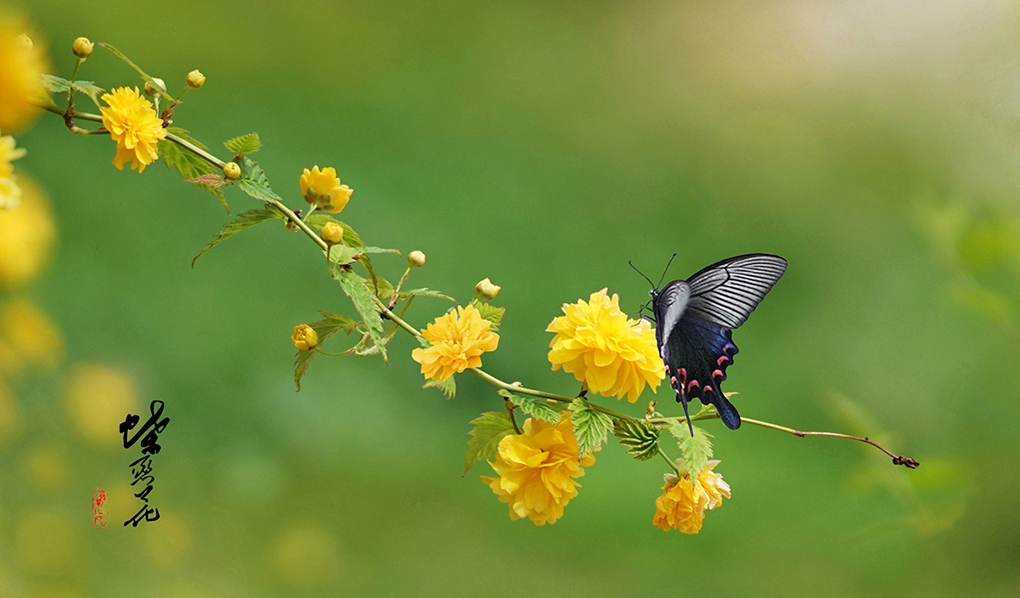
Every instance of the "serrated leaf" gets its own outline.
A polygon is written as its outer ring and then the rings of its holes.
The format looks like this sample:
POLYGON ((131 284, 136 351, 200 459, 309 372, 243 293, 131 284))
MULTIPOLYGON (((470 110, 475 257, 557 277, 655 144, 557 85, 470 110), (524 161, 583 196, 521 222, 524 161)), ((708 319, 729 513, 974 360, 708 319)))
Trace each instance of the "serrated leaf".
POLYGON ((223 176, 213 173, 190 179, 185 179, 185 182, 207 187, 218 188, 223 186, 224 182, 223 176))
POLYGON ((242 161, 242 175, 238 182, 238 186, 243 192, 256 199, 261 201, 268 202, 280 201, 282 199, 271 188, 264 172, 257 163, 246 157, 242 161))
POLYGON ((485 302, 477 300, 472 300, 471 305, 474 305, 482 318, 490 322, 490 330, 494 332, 498 332, 501 321, 505 313, 506 309, 501 307, 497 307, 485 302))
POLYGON ((43 75, 43 84, 49 93, 54 94, 66 94, 72 89, 77 93, 82 93, 91 99, 94 104, 99 108, 99 95, 106 92, 103 88, 96 86, 94 82, 90 81, 71 81, 51 75, 43 75))
POLYGON ((466 474, 470 469, 480 461, 489 459, 495 453, 502 438, 514 432, 514 426, 505 412, 484 412, 471 422, 474 426, 469 433, 471 438, 468 442, 468 449, 462 476, 466 474))
POLYGON ((381 277, 376 276, 371 280, 366 280, 365 283, 369 290, 374 292, 380 299, 387 300, 391 298, 393 294, 394 288, 391 283, 381 277))
POLYGON ((670 433, 678 439, 678 445, 682 453, 684 462, 693 479, 697 477, 713 455, 713 447, 711 441, 712 435, 697 426, 693 426, 694 433, 692 437, 685 421, 684 423, 677 422, 670 426, 670 433))
POLYGON ((437 388, 449 399, 455 398, 456 392, 456 383, 453 375, 442 382, 435 380, 428 380, 422 387, 423 390, 427 388, 437 388))
POLYGON ((585 399, 579 398, 571 402, 568 408, 571 413, 571 420, 574 426, 574 432, 581 456, 591 453, 604 443, 613 427, 613 421, 609 416, 593 409, 585 399))
POLYGON ((199 257, 220 243, 241 232, 256 225, 271 219, 285 219, 285 215, 272 205, 261 209, 247 211, 239 215, 233 220, 229 222, 218 232, 214 236, 207 246, 192 260, 192 268, 199 257))
POLYGON ((625 419, 617 419, 614 423, 614 434, 630 455, 640 461, 651 459, 658 453, 658 439, 661 431, 656 427, 640 421, 625 419))
POLYGON ((358 311, 371 338, 379 348, 385 362, 389 360, 382 340, 383 324, 380 316, 380 312, 373 295, 365 283, 365 279, 349 270, 336 272, 335 277, 358 311))
POLYGON ((320 230, 329 222, 339 225, 343 230, 343 235, 342 242, 348 246, 357 247, 364 247, 365 245, 358 234, 347 224, 337 220, 327 214, 317 212, 310 215, 305 219, 306 223, 316 227, 320 230))
MULTIPOLYGON (((328 312, 320 311, 325 319, 307 324, 317 332, 320 345, 341 330, 349 334, 357 328, 357 322, 350 318, 328 312)), ((312 360, 318 352, 314 350, 306 351, 298 350, 295 359, 295 381, 297 390, 301 390, 301 381, 308 369, 312 360)))
MULTIPOLYGON (((192 179, 213 172, 213 167, 203 159, 170 140, 164 139, 159 141, 158 146, 159 152, 168 168, 176 169, 181 175, 183 179, 192 179)), ((201 149, 207 149, 202 143, 190 136, 186 130, 175 127, 168 127, 166 131, 192 144, 201 149)))
POLYGON ((409 297, 421 296, 445 299, 446 300, 456 303, 455 299, 444 294, 438 291, 432 290, 425 288, 415 289, 406 291, 402 291, 399 295, 401 299, 409 297))
POLYGON ((505 390, 499 390, 498 394, 508 399, 526 415, 552 423, 557 423, 562 419, 563 410, 550 403, 545 399, 535 397, 520 395, 516 395, 509 391, 505 390))
POLYGON ((248 155, 257 152, 261 147, 261 143, 258 134, 253 132, 246 135, 239 136, 229 140, 224 143, 225 148, 237 155, 248 155))
POLYGON ((355 262, 354 257, 359 254, 359 249, 340 244, 328 247, 327 253, 329 262, 335 266, 345 266, 355 262))

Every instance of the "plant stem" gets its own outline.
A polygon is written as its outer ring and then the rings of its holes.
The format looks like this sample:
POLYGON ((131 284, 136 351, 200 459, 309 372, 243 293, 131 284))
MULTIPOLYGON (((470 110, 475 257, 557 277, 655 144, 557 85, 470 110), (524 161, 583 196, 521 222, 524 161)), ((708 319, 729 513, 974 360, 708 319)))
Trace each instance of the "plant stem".
MULTIPOLYGON (((484 380, 497 387, 515 393, 549 399, 565 403, 571 403, 578 398, 550 393, 507 383, 495 377, 479 368, 470 368, 470 370, 484 380)), ((606 414, 617 419, 634 420, 638 420, 638 418, 609 409, 593 403, 588 402, 592 409, 606 414)))
POLYGON ((675 464, 666 454, 661 447, 657 445, 658 454, 668 463, 671 469, 675 472, 678 477, 682 475, 679 470, 675 464))
POLYGON ((868 438, 833 432, 802 431, 768 422, 746 418, 742 418, 742 421, 754 425, 770 429, 787 433, 801 438, 809 436, 838 438, 856 441, 868 444, 876 448, 892 458, 893 464, 906 466, 907 468, 916 469, 921 464, 914 459, 900 455, 896 455, 868 438))

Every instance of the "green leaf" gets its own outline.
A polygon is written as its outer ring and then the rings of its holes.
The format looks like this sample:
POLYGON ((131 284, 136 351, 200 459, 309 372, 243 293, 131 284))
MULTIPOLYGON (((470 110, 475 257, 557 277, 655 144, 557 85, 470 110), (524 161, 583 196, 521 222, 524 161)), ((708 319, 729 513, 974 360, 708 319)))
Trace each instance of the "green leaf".
MULTIPOLYGON (((325 319, 308 324, 317 332, 320 345, 341 330, 349 334, 356 330, 357 322, 351 318, 323 311, 319 311, 325 319)), ((306 351, 298 350, 295 359, 295 381, 297 390, 301 390, 301 381, 308 369, 312 360, 318 352, 314 350, 306 351)))
POLYGON ((482 460, 486 460, 495 454, 500 441, 503 437, 514 432, 514 426, 505 412, 484 412, 471 422, 474 426, 470 433, 471 438, 468 442, 468 449, 462 476, 466 474, 475 464, 482 460))
MULTIPOLYGON (((217 187, 201 182, 204 176, 213 173, 214 169, 208 162, 166 138, 158 142, 158 151, 168 169, 176 169, 185 181, 193 183, 216 196, 229 214, 229 208, 222 190, 217 187)), ((167 132, 183 139, 203 150, 207 149, 205 145, 190 136, 186 130, 175 127, 168 127, 167 132)))
POLYGON ((326 214, 316 212, 310 215, 305 219, 306 223, 316 227, 320 230, 328 223, 332 222, 340 226, 344 232, 342 240, 344 244, 354 247, 364 247, 365 245, 358 234, 347 224, 337 220, 326 214))
POLYGON ((372 254, 379 254, 386 253, 398 255, 401 255, 400 251, 395 249, 391 249, 368 246, 364 246, 360 248, 363 253, 372 254))
POLYGON ((420 296, 439 298, 447 300, 456 303, 456 300, 438 291, 432 290, 425 288, 415 289, 406 291, 402 291, 399 295, 401 299, 409 297, 420 296))
POLYGON ((456 392, 456 384, 454 376, 450 376, 446 381, 442 382, 435 380, 428 380, 422 387, 423 390, 427 388, 437 388, 449 399, 455 398, 456 392))
POLYGON ((349 265, 355 261, 353 258, 359 254, 359 249, 340 244, 331 246, 328 250, 328 258, 331 264, 337 267, 349 265))
POLYGON ((71 81, 51 75, 43 75, 43 83, 48 92, 52 94, 66 94, 72 89, 77 93, 82 93, 91 99, 96 106, 100 108, 99 95, 106 92, 104 89, 97 86, 91 81, 71 81))
POLYGON ((711 441, 712 436, 701 427, 693 426, 694 436, 690 436, 690 431, 685 422, 674 422, 670 428, 670 433, 678 439, 678 445, 683 455, 683 459, 693 480, 697 477, 713 455, 713 449, 711 441))
POLYGON ((224 143, 225 148, 237 155, 245 155, 252 154, 260 150, 261 144, 258 134, 253 132, 246 135, 240 136, 229 140, 224 143))
MULTIPOLYGON (((173 102, 176 100, 163 90, 161 86, 150 76, 139 68, 136 64, 129 59, 120 51, 116 47, 104 42, 99 42, 98 45, 107 49, 123 61, 139 74, 143 80, 149 83, 153 88, 157 89, 158 93, 168 102, 173 102)), ((178 104, 183 103, 178 100, 178 104)))
POLYGON ((238 186, 243 192, 256 199, 261 201, 268 202, 280 201, 282 199, 271 188, 264 172, 257 163, 246 157, 242 161, 242 175, 238 182, 238 186))
POLYGON ((372 293, 366 285, 367 281, 350 270, 337 271, 335 276, 345 293, 349 296, 360 315, 371 338, 380 348, 384 361, 388 362, 388 360, 382 339, 383 325, 378 307, 372 293))
POLYGON ((497 307, 485 302, 477 300, 472 300, 471 305, 474 305, 482 318, 487 320, 491 323, 489 329, 494 332, 498 332, 501 321, 505 313, 506 309, 501 307, 497 307))
POLYGON ((394 288, 391 283, 381 277, 376 276, 371 280, 366 280, 365 283, 369 290, 374 292, 380 299, 387 300, 391 298, 393 294, 394 288))
POLYGON ((614 434, 623 446, 627 448, 627 452, 637 460, 643 461, 653 458, 658 452, 658 439, 661 431, 656 427, 637 420, 625 419, 617 419, 614 423, 614 434))
POLYGON ((214 236, 205 248, 197 255, 192 259, 192 268, 198 259, 206 252, 227 239, 245 230, 268 220, 275 219, 285 219, 285 215, 272 205, 265 208, 247 211, 239 215, 233 220, 229 222, 218 232, 214 236))
POLYGON ((613 426, 613 421, 609 416, 593 409, 585 399, 577 398, 568 407, 571 412, 571 420, 574 426, 574 432, 581 455, 586 455, 591 453, 607 440, 608 435, 613 426))
POLYGON ((498 394, 508 399, 526 415, 552 423, 557 423, 562 419, 563 409, 558 407, 544 399, 528 396, 524 396, 516 395, 506 390, 500 390, 498 394))

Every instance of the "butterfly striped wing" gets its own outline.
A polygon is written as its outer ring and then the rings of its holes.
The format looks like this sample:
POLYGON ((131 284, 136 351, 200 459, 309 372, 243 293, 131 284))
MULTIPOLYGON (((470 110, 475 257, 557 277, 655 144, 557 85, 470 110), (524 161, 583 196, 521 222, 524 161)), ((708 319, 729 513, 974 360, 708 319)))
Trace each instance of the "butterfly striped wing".
POLYGON ((715 323, 732 330, 742 325, 764 297, 778 281, 786 270, 787 262, 783 257, 767 254, 751 254, 730 258, 709 266, 696 273, 687 280, 690 290, 687 313, 700 319, 715 323))
POLYGON ((680 280, 669 283, 655 301, 656 330, 661 354, 665 363, 667 376, 686 412, 688 402, 698 397, 703 404, 715 406, 724 424, 732 430, 740 426, 739 414, 722 392, 721 384, 726 378, 726 370, 739 350, 732 340, 732 330, 744 323, 760 302, 786 271, 787 262, 783 257, 767 254, 750 254, 727 259, 700 270, 686 281, 680 280))

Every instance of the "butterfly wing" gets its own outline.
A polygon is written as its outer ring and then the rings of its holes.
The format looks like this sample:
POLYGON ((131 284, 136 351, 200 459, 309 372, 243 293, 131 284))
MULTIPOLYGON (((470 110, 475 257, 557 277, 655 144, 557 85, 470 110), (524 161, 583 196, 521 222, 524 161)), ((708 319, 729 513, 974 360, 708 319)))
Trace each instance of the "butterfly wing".
POLYGON ((722 392, 721 384, 726 378, 726 370, 739 350, 732 340, 731 331, 726 327, 688 315, 684 315, 666 342, 664 359, 671 385, 677 393, 677 400, 685 404, 697 398, 705 405, 714 404, 722 421, 729 429, 737 429, 740 424, 739 414, 722 392))
POLYGON ((709 266, 691 276, 687 282, 690 288, 690 297, 687 307, 687 313, 702 320, 715 323, 732 330, 744 323, 750 314, 785 272, 787 262, 783 257, 767 254, 750 254, 731 258, 709 266))
POLYGON ((677 301, 657 302, 655 307, 657 338, 670 382, 687 412, 687 403, 697 397, 703 403, 715 406, 724 424, 732 430, 740 426, 739 414, 722 392, 721 384, 726 378, 726 370, 739 350, 732 340, 732 329, 740 327, 785 272, 787 262, 783 257, 767 254, 750 254, 727 259, 702 269, 687 280, 670 282, 663 290, 663 294, 672 287, 688 291, 684 308, 678 314, 668 309, 677 301))
POLYGON ((653 304, 653 309, 656 325, 656 337, 661 356, 665 359, 663 352, 665 345, 665 339, 668 339, 680 320, 686 308, 690 295, 690 288, 685 280, 676 280, 666 285, 657 295, 653 304))

